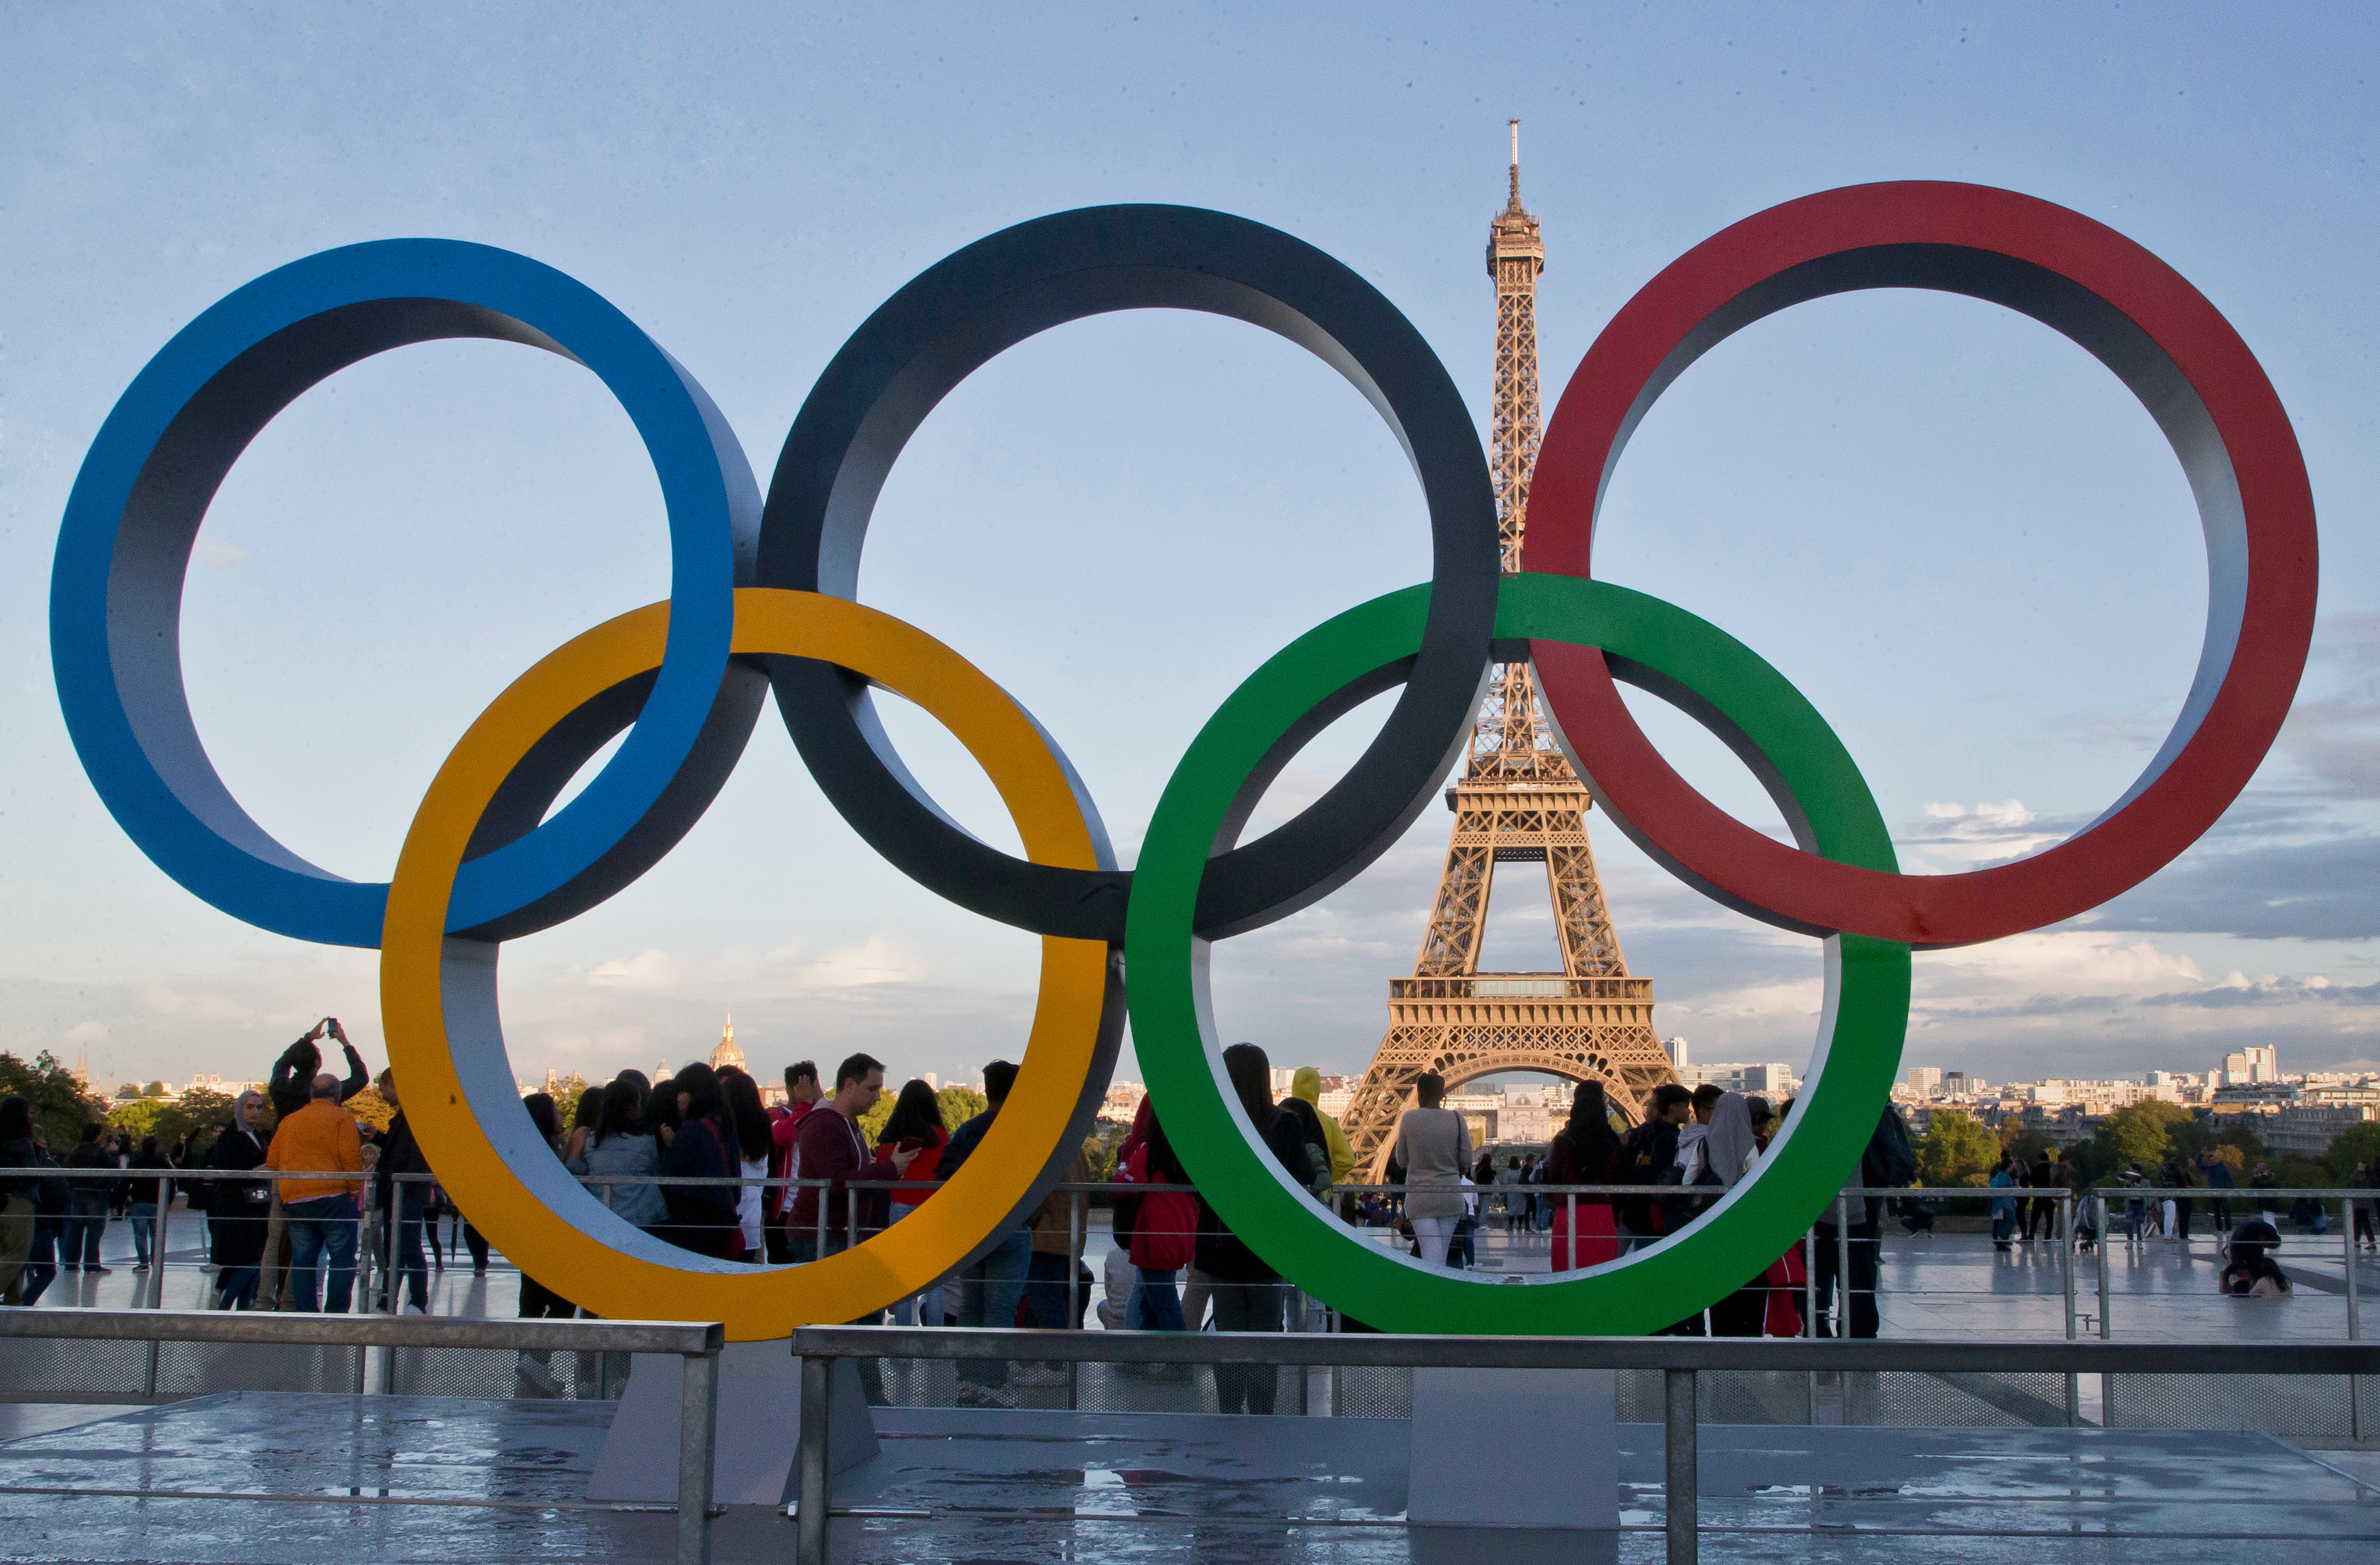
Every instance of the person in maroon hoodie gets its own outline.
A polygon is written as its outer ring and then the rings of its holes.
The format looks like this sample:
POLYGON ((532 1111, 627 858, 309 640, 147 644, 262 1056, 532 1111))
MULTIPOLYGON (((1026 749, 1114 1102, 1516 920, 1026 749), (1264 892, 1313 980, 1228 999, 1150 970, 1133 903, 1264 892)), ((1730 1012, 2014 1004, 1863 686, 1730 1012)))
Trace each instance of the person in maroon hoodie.
MULTIPOLYGON (((882 1095, 884 1065, 863 1052, 848 1057, 838 1068, 833 1094, 803 1120, 795 1139, 795 1178, 831 1182, 825 1189, 807 1184, 797 1191, 789 1223, 792 1256, 796 1263, 810 1262, 840 1252, 847 1246, 852 1230, 849 1181, 874 1176, 874 1162, 858 1122, 882 1095), (820 1241, 820 1215, 824 1218, 824 1243, 820 1241)), ((894 1151, 888 1159, 894 1178, 903 1176, 919 1153, 894 1151)))

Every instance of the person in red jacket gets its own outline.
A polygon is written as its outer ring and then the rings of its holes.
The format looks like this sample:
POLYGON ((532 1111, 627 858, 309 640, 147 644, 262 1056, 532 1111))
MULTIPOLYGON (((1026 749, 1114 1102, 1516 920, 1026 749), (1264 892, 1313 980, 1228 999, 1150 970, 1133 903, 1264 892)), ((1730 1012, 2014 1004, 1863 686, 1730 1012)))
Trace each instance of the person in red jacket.
MULTIPOLYGON (((949 1139, 935 1090, 918 1078, 905 1082, 874 1148, 875 1179, 901 1179, 905 1186, 889 1192, 889 1221, 897 1223, 935 1193, 939 1168, 949 1139), (895 1159, 905 1153, 911 1158, 905 1169, 896 1170, 895 1159)), ((938 1285, 917 1296, 902 1300, 894 1308, 895 1324, 937 1327, 943 1325, 942 1289, 938 1285)))

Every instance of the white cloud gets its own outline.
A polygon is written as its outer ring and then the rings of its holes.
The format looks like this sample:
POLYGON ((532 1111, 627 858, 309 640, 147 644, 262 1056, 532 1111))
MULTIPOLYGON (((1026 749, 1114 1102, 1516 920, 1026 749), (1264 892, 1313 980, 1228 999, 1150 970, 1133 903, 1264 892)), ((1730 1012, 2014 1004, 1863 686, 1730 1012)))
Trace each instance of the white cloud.
POLYGON ((683 977, 682 967, 666 951, 649 949, 630 956, 605 960, 588 972, 587 982, 602 988, 647 991, 671 990, 681 987, 683 977))
POLYGON ((63 1040, 69 1045, 88 1045, 104 1042, 110 1037, 110 1029, 105 1024, 86 1019, 63 1033, 63 1040))
POLYGON ((195 556, 200 564, 212 569, 222 570, 236 569, 249 558, 249 552, 243 548, 222 540, 202 538, 197 544, 195 556))
POLYGON ((828 952, 807 969, 809 981, 821 988, 835 989, 921 981, 929 968, 921 952, 888 930, 879 930, 858 945, 828 952))
POLYGON ((1967 805, 1952 802, 1933 802, 1924 806, 1925 829, 1896 832, 1896 843, 1908 852, 1912 861, 1907 867, 1918 871, 1962 868, 2032 853, 2062 840, 2068 832, 2064 823, 2046 820, 2016 799, 1967 805))
POLYGON ((2185 954, 2162 950, 2148 939, 2128 939, 2112 931, 2060 930, 2026 932, 1976 946, 1919 954, 1916 964, 1916 988, 1928 1001, 1961 996, 1980 1001, 2016 993, 2153 993, 2204 983, 2197 964, 2185 954))

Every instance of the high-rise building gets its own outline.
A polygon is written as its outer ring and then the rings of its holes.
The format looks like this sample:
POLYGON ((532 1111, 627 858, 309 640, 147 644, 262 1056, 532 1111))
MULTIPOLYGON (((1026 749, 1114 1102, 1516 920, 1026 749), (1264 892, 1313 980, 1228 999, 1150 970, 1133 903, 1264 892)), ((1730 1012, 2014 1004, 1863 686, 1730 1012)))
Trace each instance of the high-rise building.
POLYGON ((1939 1068, 1912 1066, 1906 1069, 1905 1079, 1910 1088, 1920 1097, 1933 1096, 1939 1091, 1943 1081, 1943 1071, 1939 1068))

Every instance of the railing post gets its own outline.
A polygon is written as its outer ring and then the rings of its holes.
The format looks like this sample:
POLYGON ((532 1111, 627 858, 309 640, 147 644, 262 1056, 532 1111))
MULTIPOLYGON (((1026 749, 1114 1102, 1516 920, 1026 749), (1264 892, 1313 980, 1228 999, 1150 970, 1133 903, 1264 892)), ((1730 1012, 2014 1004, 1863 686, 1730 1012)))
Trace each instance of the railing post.
MULTIPOLYGON (((2076 1227, 2074 1220, 2074 1198, 2070 1192, 2060 1192, 2056 1220, 2060 1231, 2061 1264, 2065 1337, 2070 1341, 2077 1339, 2077 1308, 2074 1256, 2076 1227)), ((2070 1428, 2079 1423, 2079 1376, 2070 1369, 2065 1377, 2066 1422, 2070 1428)))
MULTIPOLYGON (((399 1237, 404 1194, 404 1174, 392 1171, 389 1182, 390 1200, 386 1233, 383 1276, 386 1303, 385 1315, 401 1315, 403 1306, 401 1293, 405 1280, 399 1261, 399 1237)), ((395 1365, 396 1348, 391 1346, 382 1348, 380 1389, 382 1394, 393 1394, 395 1388, 395 1365)))
POLYGON ((828 1517, 828 1413, 832 1359, 807 1355, 800 1360, 800 1417, 796 1458, 797 1488, 795 1557, 796 1565, 826 1565, 826 1538, 828 1517))
MULTIPOLYGON (((2359 1297, 2357 1282, 2356 1204, 2352 1196, 2341 1204, 2342 1219, 2341 1231, 2347 1337, 2350 1342, 2360 1337, 2359 1297)), ((2349 1376, 2350 1438, 2362 1440, 2359 1377, 2349 1376)))
MULTIPOLYGON (((1814 1340, 1817 1337, 1815 1222, 1805 1232, 1803 1241, 1804 1281, 1804 1339, 1814 1340)), ((1814 1369, 1807 1374, 1807 1423, 1814 1427, 1818 1424, 1818 1388, 1817 1372, 1814 1369)))
POLYGON ((164 1234, 166 1217, 174 1205, 174 1183, 164 1175, 157 1175, 157 1216, 150 1219, 150 1308, 158 1312, 164 1308, 164 1234))
POLYGON ((1696 1565, 1698 1551, 1698 1498, 1696 1374, 1693 1369, 1665 1369, 1665 1523, 1668 1565, 1696 1565))
MULTIPOLYGON (((2097 1246, 2097 1262, 2099 1335, 2102 1341, 2112 1341, 2111 1282, 2108 1256, 2109 1215, 2104 1192, 2095 1192, 2099 1202, 2100 1241, 2097 1246)), ((2104 1371, 2099 1376, 2102 1411, 2101 1426, 2111 1429, 2116 1424, 2113 1414, 2113 1375, 2104 1371)))
MULTIPOLYGON (((1078 1189, 1070 1193, 1066 1293, 1068 1304, 1068 1330, 1082 1329, 1085 1300, 1081 1297, 1080 1274, 1086 1242, 1087 1192, 1078 1189)), ((1071 1412, 1078 1408, 1080 1359, 1067 1359, 1063 1408, 1071 1412)))
MULTIPOLYGON (((1848 1198, 1839 1191, 1837 1198, 1837 1273, 1835 1280, 1833 1306, 1834 1328, 1832 1335, 1840 1341, 1852 1338, 1851 1249, 1848 1198)), ((1846 1384, 1844 1406, 1849 1407, 1848 1388, 1846 1384)))
POLYGON ((715 1341, 700 1353, 684 1354, 677 1503, 676 1565, 709 1565, 710 1555, 710 1509, 715 1457, 715 1428, 720 1347, 715 1341))

